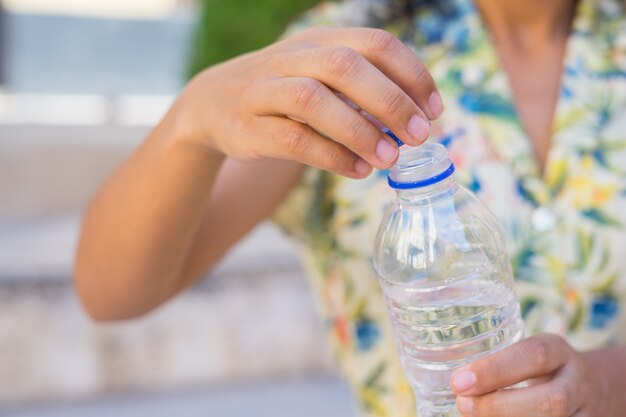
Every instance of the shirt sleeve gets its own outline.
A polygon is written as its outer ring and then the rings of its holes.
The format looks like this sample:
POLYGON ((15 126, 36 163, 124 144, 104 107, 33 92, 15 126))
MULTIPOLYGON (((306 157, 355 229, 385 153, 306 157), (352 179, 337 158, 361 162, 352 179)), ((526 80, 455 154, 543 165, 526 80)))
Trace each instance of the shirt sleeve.
POLYGON ((316 26, 347 27, 363 27, 384 28, 396 34, 406 28, 406 24, 411 21, 411 14, 407 12, 409 5, 409 0, 345 0, 336 2, 324 2, 305 13, 287 28, 283 36, 286 37, 308 28, 316 26))
POLYGON ((318 169, 307 167, 303 173, 301 179, 274 211, 271 216, 271 220, 284 232, 288 235, 303 243, 307 240, 307 230, 309 229, 310 217, 315 210, 316 200, 316 192, 319 188, 319 184, 324 173, 318 169))

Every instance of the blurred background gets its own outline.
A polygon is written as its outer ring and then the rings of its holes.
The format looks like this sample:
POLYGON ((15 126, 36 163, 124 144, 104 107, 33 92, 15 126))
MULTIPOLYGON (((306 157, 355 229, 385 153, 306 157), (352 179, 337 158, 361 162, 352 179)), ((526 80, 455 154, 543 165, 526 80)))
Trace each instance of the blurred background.
POLYGON ((179 412, 186 416, 352 416, 350 394, 334 373, 333 362, 293 246, 270 224, 262 224, 202 283, 149 316, 127 323, 94 325, 81 310, 72 287, 72 263, 82 211, 106 175, 128 155, 163 114, 187 78, 204 67, 275 40, 291 20, 318 1, 253 0, 0 0, 0 416, 169 416, 179 412))

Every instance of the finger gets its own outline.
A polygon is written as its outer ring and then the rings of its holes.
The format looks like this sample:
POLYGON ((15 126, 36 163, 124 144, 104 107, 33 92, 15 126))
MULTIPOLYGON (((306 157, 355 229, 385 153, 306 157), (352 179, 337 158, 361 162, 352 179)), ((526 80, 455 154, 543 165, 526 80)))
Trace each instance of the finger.
POLYGON ((424 113, 408 95, 377 68, 353 49, 343 46, 320 46, 282 55, 282 62, 279 64, 286 76, 306 77, 316 79, 341 93, 368 113, 374 116, 393 131, 408 144, 417 145, 423 142, 428 136, 430 132, 430 125, 424 113))
POLYGON ((343 44, 356 50, 378 68, 407 93, 431 120, 438 118, 444 110, 440 94, 428 69, 404 43, 390 33, 381 29, 363 28, 330 28, 316 31, 314 37, 321 45, 338 45, 343 44))
POLYGON ((324 137, 310 127, 298 122, 284 118, 271 117, 260 117, 259 122, 260 130, 270 137, 270 141, 260 141, 258 152, 264 156, 294 160, 318 168, 352 178, 364 178, 372 172, 372 167, 356 154, 341 144, 328 139, 324 137))
MULTIPOLYGON (((356 110, 369 121, 381 131, 387 134, 390 130, 390 129, 373 116, 368 113, 357 105, 341 94, 342 93, 334 92, 338 97, 350 107, 355 110, 356 110)), ((398 145, 397 141, 396 142, 398 145)))
POLYGON ((349 106, 357 111, 377 128, 386 135, 391 138, 398 147, 405 145, 390 129, 377 119, 373 116, 368 113, 364 110, 360 108, 340 93, 334 93, 343 101, 349 106))
POLYGON ((572 383, 573 378, 559 377, 548 383, 527 388, 501 390, 478 397, 457 397, 457 407, 463 415, 475 417, 571 417, 583 406, 583 397, 579 391, 580 384, 572 383))
POLYGON ((302 120, 319 132, 346 146, 371 165, 381 169, 387 168, 394 163, 398 155, 398 147, 393 141, 362 115, 343 101, 339 97, 320 82, 309 78, 290 77, 276 79, 260 84, 254 95, 257 99, 257 114, 276 115, 285 115, 293 119, 302 120))
POLYGON ((531 378, 538 378, 549 374, 560 368, 567 362, 570 353, 568 345, 557 335, 542 334, 521 341, 501 351, 480 359, 475 362, 460 369, 452 375, 451 386, 456 395, 471 396, 486 394, 495 390, 511 386, 531 378))

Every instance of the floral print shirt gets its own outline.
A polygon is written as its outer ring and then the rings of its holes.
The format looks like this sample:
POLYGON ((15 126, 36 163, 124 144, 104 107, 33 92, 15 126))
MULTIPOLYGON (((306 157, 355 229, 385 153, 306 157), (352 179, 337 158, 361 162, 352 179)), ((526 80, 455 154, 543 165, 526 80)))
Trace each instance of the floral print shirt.
MULTIPOLYGON (((626 299, 626 26, 620 1, 580 0, 567 49, 545 173, 541 173, 530 141, 521 124, 512 99, 511 88, 490 39, 471 0, 404 1, 380 0, 354 0, 341 3, 323 4, 298 23, 293 30, 315 24, 380 26, 394 33, 412 47, 430 69, 442 94, 447 111, 433 126, 431 140, 445 144, 457 168, 456 179, 476 193, 498 217, 504 227, 527 333, 549 332, 561 334, 577 349, 592 349, 626 342, 624 303, 626 299)), ((376 172, 366 179, 357 181, 310 169, 274 216, 276 221, 301 243, 303 256, 339 365, 354 390, 364 416, 415 417, 414 398, 400 368, 383 299, 371 261, 374 238, 385 207, 394 194, 386 183, 386 172, 376 172)))

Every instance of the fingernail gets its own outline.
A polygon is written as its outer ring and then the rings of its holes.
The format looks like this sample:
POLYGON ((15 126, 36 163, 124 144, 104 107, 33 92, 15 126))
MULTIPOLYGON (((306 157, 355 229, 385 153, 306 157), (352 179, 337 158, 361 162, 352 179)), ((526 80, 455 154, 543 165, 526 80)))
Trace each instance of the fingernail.
POLYGON ((470 389, 475 385, 476 381, 476 375, 470 371, 465 370, 454 374, 452 378, 452 384, 455 389, 455 391, 460 392, 464 392, 470 389))
POLYGON ((416 140, 421 142, 427 139, 429 135, 430 131, 430 123, 425 120, 421 117, 415 115, 411 117, 411 118, 407 126, 407 130, 412 137, 416 140))
POLYGON ((355 171, 360 175, 365 175, 369 174, 372 168, 371 167, 367 162, 362 159, 360 159, 356 161, 355 166, 355 171))
POLYGON ((460 412, 465 415, 470 416, 472 415, 473 411, 473 399, 468 397, 457 397, 457 407, 460 412))
POLYGON ((444 109, 442 100, 440 94, 437 92, 433 92, 430 96, 428 101, 429 109, 430 107, 430 112, 433 117, 433 118, 437 118, 442 114, 444 109))
POLYGON ((385 163, 388 163, 394 160, 398 152, 398 148, 390 143, 386 139, 381 139, 378 143, 376 149, 376 154, 379 159, 380 160, 385 163))

